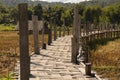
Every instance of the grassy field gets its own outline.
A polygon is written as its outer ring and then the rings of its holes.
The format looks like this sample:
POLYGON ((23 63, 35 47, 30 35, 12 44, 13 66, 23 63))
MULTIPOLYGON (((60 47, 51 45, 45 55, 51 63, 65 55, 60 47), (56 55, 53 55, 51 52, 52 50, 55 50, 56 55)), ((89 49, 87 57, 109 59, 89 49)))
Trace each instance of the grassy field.
MULTIPOLYGON (((19 56, 19 36, 18 31, 0 31, 0 56, 1 54, 0 59, 0 77, 4 77, 2 76, 6 77, 6 75, 8 72, 8 62, 10 59, 10 64, 12 65, 9 65, 10 70, 9 68, 10 72, 14 66, 13 67, 14 62, 13 64, 14 60, 14 57, 11 56, 9 60, 7 55, 8 53, 11 54, 17 54, 18 58, 19 56)), ((33 39, 33 35, 29 35, 29 53, 32 53, 34 50, 34 46, 33 48, 34 44, 33 39)), ((43 36, 39 35, 39 44, 41 47, 41 39, 42 41, 41 37, 43 36)), ((49 36, 45 35, 45 41, 47 44, 48 37, 49 36)))
POLYGON ((0 31, 11 31, 15 29, 15 25, 13 24, 0 24, 0 31))
MULTIPOLYGON (((94 46, 89 48, 91 48, 90 54, 91 56, 91 60, 93 68, 93 69, 97 71, 99 75, 102 75, 102 77, 107 77, 111 80, 120 80, 120 50, 120 39, 112 39, 110 40, 103 40, 95 41, 93 45, 93 43, 90 45, 94 46), (96 44, 97 42, 97 46, 96 44)), ((12 25, 8 26, 0 25, 0 54, 6 54, 10 53, 11 54, 17 54, 18 58, 19 56, 19 36, 18 31, 14 31, 14 27, 16 26, 12 25)), ((8 69, 7 65, 8 63, 6 62, 10 61, 11 63, 11 65, 9 65, 10 70, 12 70, 14 66, 13 67, 14 63, 13 64, 14 60, 14 57, 11 56, 9 60, 7 57, 8 56, 0 56, 0 77, 7 77, 8 69)), ((31 53, 35 50, 34 49, 33 35, 29 35, 29 53, 31 53)), ((41 39, 42 41, 41 37, 43 36, 39 35, 39 42, 40 44, 39 45, 41 46, 41 39)), ((47 44, 47 40, 48 36, 46 34, 45 36, 45 41, 47 44)))
POLYGON ((97 71, 99 75, 102 75, 102 77, 106 77, 110 79, 108 80, 120 80, 120 39, 112 39, 114 40, 106 41, 100 45, 100 44, 94 47, 96 47, 96 48, 91 50, 91 60, 93 68, 93 69, 97 71))

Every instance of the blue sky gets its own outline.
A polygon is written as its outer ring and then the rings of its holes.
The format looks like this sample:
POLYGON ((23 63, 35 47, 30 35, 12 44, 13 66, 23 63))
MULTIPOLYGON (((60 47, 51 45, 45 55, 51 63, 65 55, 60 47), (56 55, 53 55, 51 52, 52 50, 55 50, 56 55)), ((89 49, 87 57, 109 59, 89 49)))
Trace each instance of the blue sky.
POLYGON ((61 2, 68 3, 66 2, 77 3, 82 1, 86 1, 84 0, 39 0, 42 1, 55 2, 61 2))

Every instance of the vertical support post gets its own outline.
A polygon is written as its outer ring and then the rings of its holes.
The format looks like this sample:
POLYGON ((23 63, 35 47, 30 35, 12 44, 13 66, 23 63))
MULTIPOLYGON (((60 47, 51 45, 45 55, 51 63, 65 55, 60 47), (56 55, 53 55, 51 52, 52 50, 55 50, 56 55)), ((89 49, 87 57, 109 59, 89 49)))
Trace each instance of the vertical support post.
POLYGON ((61 37, 61 27, 59 27, 59 37, 61 37))
POLYGON ((101 36, 100 31, 100 26, 101 24, 99 22, 98 26, 98 30, 97 39, 100 39, 100 34, 101 36))
POLYGON ((56 38, 57 40, 58 34, 57 35, 58 28, 57 30, 57 25, 55 24, 56 29, 55 27, 56 38))
POLYGON ((117 23, 117 38, 119 38, 119 25, 117 23))
POLYGON ((93 35, 94 33, 93 38, 94 41, 96 38, 96 34, 95 36, 96 30, 96 26, 97 25, 93 24, 93 28, 94 30, 93 35))
POLYGON ((33 31, 34 43, 34 53, 36 54, 40 54, 39 41, 38 37, 39 33, 38 26, 38 17, 36 16, 32 16, 33 26, 33 31))
POLYGON ((105 28, 105 34, 104 32, 105 36, 105 39, 107 39, 107 27, 106 23, 104 24, 105 28))
POLYGON ((82 28, 80 27, 81 25, 80 19, 79 21, 79 36, 81 39, 82 35, 82 28))
POLYGON ((75 37, 71 38, 72 43, 71 41, 72 45, 72 50, 71 61, 72 63, 76 63, 77 65, 77 56, 78 52, 77 48, 76 44, 77 46, 77 39, 78 38, 75 37))
POLYGON ((55 19, 54 22, 54 40, 58 39, 57 38, 57 27, 55 23, 55 19))
POLYGON ((63 38, 65 35, 66 30, 64 29, 66 29, 65 26, 65 19, 63 22, 63 38))
POLYGON ((51 43, 51 32, 52 34, 51 29, 48 29, 49 33, 48 31, 48 45, 52 44, 51 43))
POLYGON ((85 58, 85 63, 88 63, 89 61, 89 51, 88 47, 86 47, 85 58))
POLYGON ((67 32, 69 36, 69 31, 70 31, 68 26, 67 31, 67 32))
POLYGON ((77 55, 79 54, 79 50, 78 52, 79 48, 79 38, 78 40, 79 34, 79 30, 78 25, 79 27, 78 22, 79 24, 78 13, 78 6, 75 6, 74 9, 74 15, 73 28, 73 32, 72 45, 72 51, 71 58, 71 62, 76 63, 77 63, 77 55))
POLYGON ((52 19, 50 19, 50 27, 48 37, 48 44, 49 46, 52 42, 52 19))
POLYGON ((110 38, 110 24, 108 22, 108 38, 110 38))
POLYGON ((110 38, 112 38, 112 27, 110 23, 110 38))
POLYGON ((45 24, 44 26, 45 22, 44 24, 44 19, 41 21, 43 21, 43 25, 42 32, 42 48, 43 50, 44 42, 44 30, 45 24))
POLYGON ((86 64, 85 71, 86 75, 91 75, 91 63, 86 63, 85 66, 86 64))
POLYGON ((20 44, 20 80, 29 80, 30 70, 30 60, 29 53, 28 38, 28 16, 27 18, 28 14, 27 12, 29 12, 27 10, 28 6, 25 2, 24 4, 20 4, 18 5, 19 15, 19 28, 20 32, 19 30, 20 36, 20 42, 19 40, 20 44))
POLYGON ((44 34, 45 28, 44 30, 45 26, 44 24, 45 24, 44 20, 43 18, 43 22, 42 35, 42 49, 46 49, 46 43, 44 41, 44 34))
POLYGON ((115 38, 115 24, 113 24, 113 38, 115 38))
POLYGON ((86 25, 86 46, 88 44, 89 40, 89 36, 90 26, 90 22, 87 22, 86 25))
POLYGON ((65 35, 65 26, 63 26, 63 38, 65 35))
POLYGON ((93 24, 91 24, 91 42, 93 39, 93 33, 94 29, 93 31, 94 27, 93 29, 93 24))

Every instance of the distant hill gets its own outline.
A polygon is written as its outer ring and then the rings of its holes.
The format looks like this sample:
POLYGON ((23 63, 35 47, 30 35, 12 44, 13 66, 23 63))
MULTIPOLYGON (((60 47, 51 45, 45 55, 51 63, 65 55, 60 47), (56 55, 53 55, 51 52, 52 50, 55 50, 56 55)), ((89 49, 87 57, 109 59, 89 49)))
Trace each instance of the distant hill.
MULTIPOLYGON (((39 3, 43 6, 45 6, 52 5, 50 6, 60 5, 69 7, 71 4, 74 5, 71 3, 67 3, 65 4, 61 2, 53 2, 51 3, 43 1, 35 0, 37 1, 25 0, 0 0, 0 4, 1 3, 8 6, 17 6, 17 4, 22 3, 29 3, 29 5, 35 5, 39 3)), ((119 3, 120 1, 120 0, 90 0, 88 1, 80 2, 80 4, 85 5, 98 5, 102 7, 104 7, 108 5, 114 4, 115 3, 119 3)))
POLYGON ((80 3, 80 4, 87 5, 98 5, 102 7, 103 7, 114 4, 119 3, 120 3, 120 0, 88 0, 90 1, 85 1, 80 3))
POLYGON ((0 3, 4 4, 2 5, 11 6, 16 6, 20 3, 28 3, 30 5, 35 5, 39 3, 43 6, 51 5, 55 6, 53 5, 64 5, 64 3, 58 2, 53 2, 51 3, 43 1, 35 0, 37 1, 25 0, 0 0, 0 3))

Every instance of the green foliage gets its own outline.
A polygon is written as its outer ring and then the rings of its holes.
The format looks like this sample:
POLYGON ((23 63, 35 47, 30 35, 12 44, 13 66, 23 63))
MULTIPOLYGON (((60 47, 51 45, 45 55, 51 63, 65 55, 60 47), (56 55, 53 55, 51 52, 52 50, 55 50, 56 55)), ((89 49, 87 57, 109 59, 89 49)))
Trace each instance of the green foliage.
POLYGON ((33 11, 33 7, 29 7, 28 10, 28 20, 32 20, 33 11))
POLYGON ((101 46, 106 45, 109 41, 113 41, 119 38, 109 38, 111 39, 107 38, 109 39, 96 39, 88 43, 88 46, 90 46, 90 50, 96 50, 97 48, 97 46, 101 46))
POLYGON ((83 15, 84 17, 84 21, 87 22, 88 21, 92 23, 95 22, 95 23, 99 23, 99 18, 101 14, 101 8, 97 6, 87 6, 84 11, 83 14, 85 15, 83 15))
POLYGON ((0 80, 15 80, 11 78, 16 74, 12 73, 8 75, 6 75, 8 76, 4 78, 0 78, 0 80))
POLYGON ((103 8, 104 7, 108 6, 113 4, 120 3, 120 0, 88 0, 90 1, 86 1, 79 3, 82 5, 90 5, 88 6, 98 5, 103 8))
POLYGON ((0 27, 0 31, 10 31, 15 30, 15 25, 11 24, 1 24, 0 27))
MULTIPOLYGON (((66 26, 72 26, 73 22, 73 15, 74 17, 73 8, 74 4, 66 3, 68 4, 59 4, 59 6, 56 2, 56 5, 52 6, 50 5, 55 3, 50 3, 52 4, 45 6, 46 5, 42 6, 44 4, 35 4, 31 6, 29 6, 28 11, 28 19, 31 20, 32 20, 32 14, 37 15, 39 20, 42 20, 43 17, 47 22, 48 23, 49 23, 51 19, 52 21, 53 22, 57 24, 57 26, 62 26, 64 24, 66 26)), ((103 7, 103 8, 97 5, 87 5, 88 6, 84 5, 83 5, 80 3, 81 4, 77 4, 79 8, 79 15, 81 16, 77 16, 80 18, 82 24, 83 23, 88 22, 88 21, 92 23, 96 23, 96 24, 100 22, 103 22, 118 23, 119 25, 120 21, 120 4, 108 5, 110 6, 103 7)), ((10 7, 0 4, 0 24, 7 24, 12 23, 17 24, 18 20, 18 9, 15 5, 15 7, 10 7)), ((90 2, 94 2, 95 1, 91 0, 90 2)), ((96 1, 96 4, 99 2, 100 1, 96 1)))
POLYGON ((39 20, 42 20, 43 10, 41 4, 36 4, 38 5, 34 6, 33 11, 34 9, 34 15, 37 15, 39 20))
POLYGON ((104 9, 103 7, 103 12, 102 16, 104 16, 108 19, 105 20, 112 23, 120 23, 120 4, 113 4, 115 5, 105 7, 104 9))
POLYGON ((53 10, 54 14, 53 12, 53 18, 55 21, 55 22, 58 26, 62 26, 63 20, 61 20, 62 14, 65 10, 65 8, 59 5, 58 5, 54 7, 53 10))
POLYGON ((10 22, 15 23, 13 24, 17 24, 18 18, 18 10, 15 6, 13 9, 12 7, 9 13, 10 15, 10 22))
POLYGON ((72 16, 74 15, 71 14, 71 10, 65 10, 63 14, 62 12, 62 15, 61 20, 64 21, 65 21, 65 26, 71 26, 73 24, 71 24, 73 21, 73 17, 72 16))

